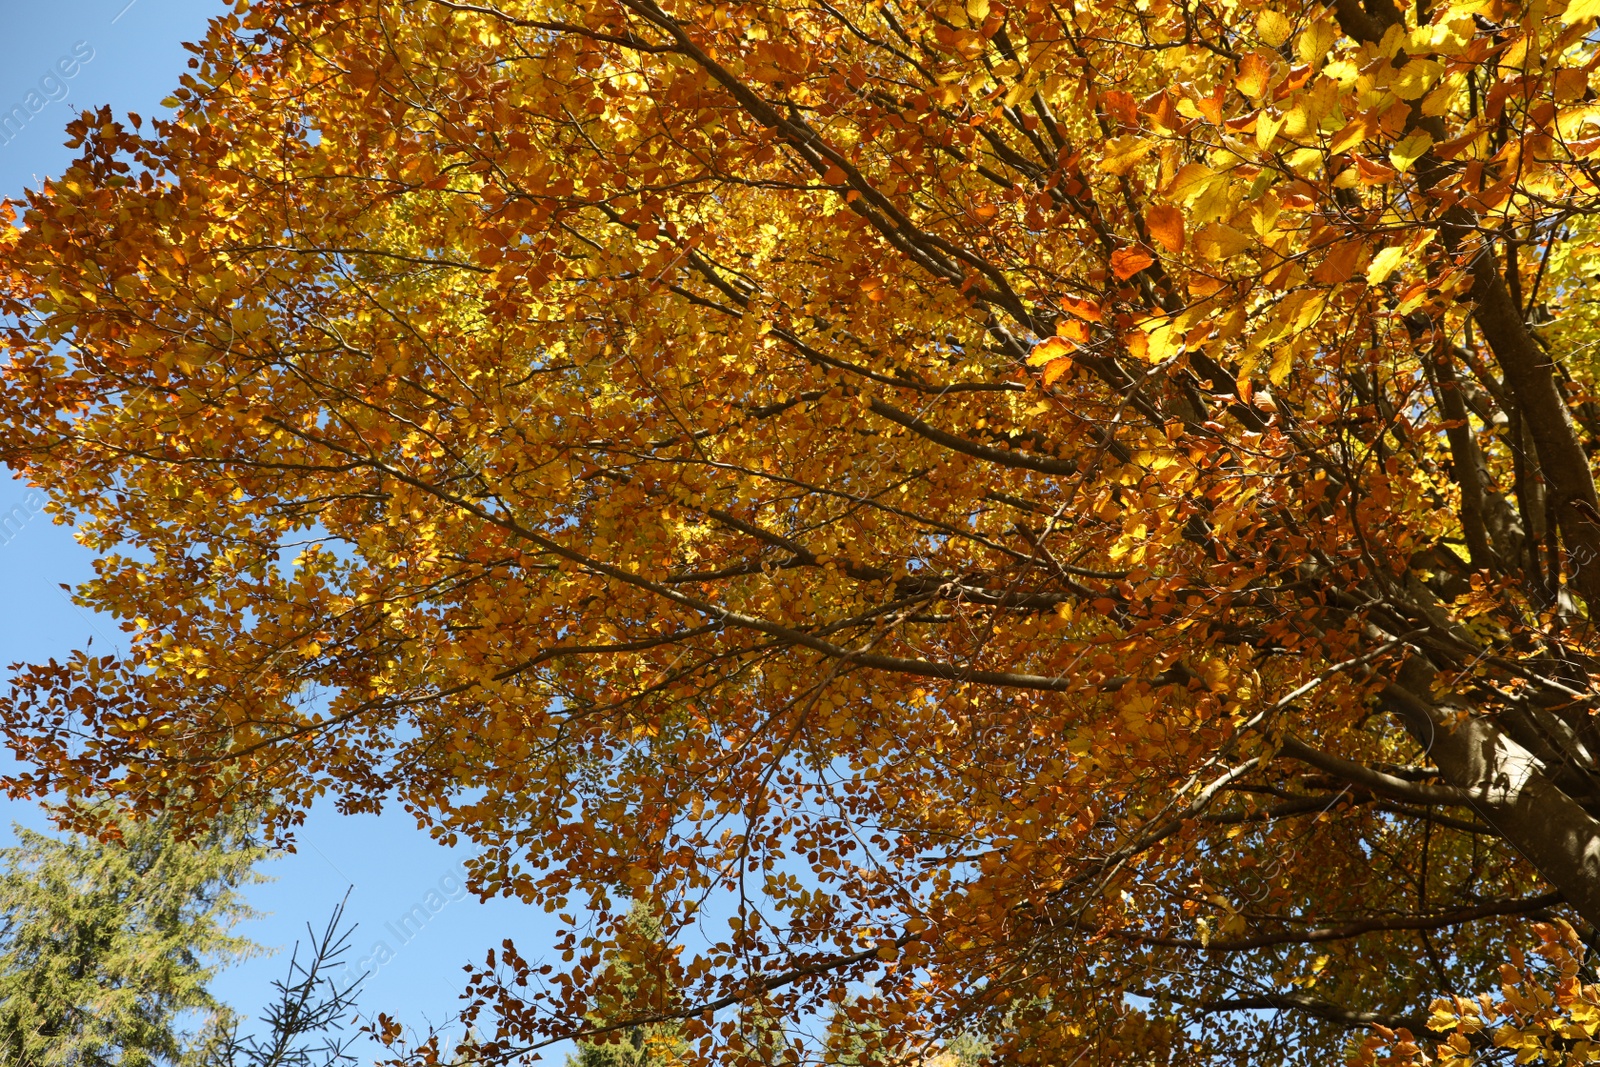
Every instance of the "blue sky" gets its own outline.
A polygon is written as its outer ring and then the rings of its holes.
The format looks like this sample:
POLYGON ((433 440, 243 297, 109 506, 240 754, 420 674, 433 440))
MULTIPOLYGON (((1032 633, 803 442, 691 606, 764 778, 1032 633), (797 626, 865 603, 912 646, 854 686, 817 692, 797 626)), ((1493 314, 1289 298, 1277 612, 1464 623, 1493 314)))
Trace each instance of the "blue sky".
MULTIPOLYGON (((386 961, 372 973, 361 1002, 365 1012, 385 1011, 411 1025, 446 1022, 454 1011, 464 963, 477 962, 506 935, 515 937, 525 956, 536 957, 552 942, 553 926, 543 912, 503 902, 479 903, 456 888, 461 857, 431 842, 397 807, 380 816, 342 817, 327 808, 315 811, 299 835, 299 851, 263 865, 275 881, 251 891, 251 903, 265 915, 242 930, 261 944, 286 949, 312 923, 320 927, 349 885, 353 885, 347 916, 360 924, 354 936, 355 957, 386 961)), ((129 110, 150 117, 174 87, 188 57, 181 43, 200 37, 208 17, 223 7, 208 0, 0 0, 7 54, 0 68, 0 118, 17 105, 29 110, 26 122, 0 134, 0 196, 14 196, 64 168, 72 153, 62 145, 64 125, 76 110, 110 104, 119 117, 129 110)), ((87 577, 90 555, 74 542, 71 532, 38 513, 25 485, 9 478, 0 483, 0 517, 10 515, 10 524, 0 529, 0 584, 8 610, 0 613, 0 664, 60 656, 94 638, 96 648, 121 645, 114 625, 75 608, 59 587, 87 577)), ((223 998, 247 1013, 266 1003, 269 982, 283 971, 287 951, 230 969, 214 986, 223 998)), ((0 799, 0 840, 11 822, 42 825, 34 807, 0 799)))

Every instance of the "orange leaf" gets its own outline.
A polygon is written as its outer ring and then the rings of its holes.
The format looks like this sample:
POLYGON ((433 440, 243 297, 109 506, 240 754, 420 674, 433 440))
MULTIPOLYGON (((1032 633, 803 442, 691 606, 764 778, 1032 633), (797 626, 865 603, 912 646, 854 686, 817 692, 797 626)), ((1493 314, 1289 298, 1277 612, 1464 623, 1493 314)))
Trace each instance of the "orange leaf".
POLYGON ((1138 127, 1137 107, 1133 96, 1125 91, 1113 90, 1101 94, 1100 101, 1106 114, 1129 127, 1138 127))
POLYGON ((1178 113, 1169 94, 1163 91, 1155 94, 1145 101, 1145 111, 1150 117, 1152 126, 1162 132, 1174 132, 1182 125, 1182 118, 1178 113))
POLYGON ((841 185, 848 183, 848 176, 844 170, 835 164, 830 164, 823 178, 824 182, 830 185, 841 185))
POLYGON ((1071 370, 1075 362, 1069 357, 1062 357, 1051 361, 1045 366, 1041 377, 1042 383, 1047 387, 1051 385, 1063 375, 1071 370))
POLYGON ((1058 337, 1073 343, 1081 345, 1089 340, 1089 328, 1085 323, 1076 319, 1067 318, 1059 321, 1056 332, 1058 337))
POLYGON ((1244 56, 1239 63, 1235 84, 1241 93, 1253 100, 1258 100, 1264 95, 1268 87, 1272 71, 1268 60, 1255 53, 1251 53, 1244 56))
POLYGON ((1027 361, 1030 366, 1039 366, 1066 355, 1072 350, 1072 346, 1065 339, 1058 337, 1051 337, 1046 339, 1034 348, 1027 361))
POLYGON ((1135 247, 1119 249, 1111 255, 1111 267, 1116 276, 1122 280, 1127 280, 1155 262, 1154 257, 1144 249, 1135 247))
POLYGON ((1182 213, 1176 206, 1163 204, 1151 208, 1146 215, 1146 224, 1151 236, 1167 250, 1174 253, 1181 252, 1185 243, 1185 231, 1182 213))
POLYGON ((1364 185, 1383 184, 1392 180, 1397 176, 1397 172, 1389 166, 1368 159, 1362 155, 1353 153, 1353 158, 1358 169, 1360 183, 1364 185))
POLYGON ((1061 301, 1062 307, 1071 314, 1086 321, 1097 323, 1103 322, 1103 314, 1100 305, 1087 299, 1068 297, 1061 301))
POLYGON ((1326 284, 1334 284, 1348 280, 1354 274, 1357 263, 1364 249, 1364 243, 1358 240, 1350 240, 1341 242, 1333 246, 1323 261, 1312 274, 1312 280, 1326 284))

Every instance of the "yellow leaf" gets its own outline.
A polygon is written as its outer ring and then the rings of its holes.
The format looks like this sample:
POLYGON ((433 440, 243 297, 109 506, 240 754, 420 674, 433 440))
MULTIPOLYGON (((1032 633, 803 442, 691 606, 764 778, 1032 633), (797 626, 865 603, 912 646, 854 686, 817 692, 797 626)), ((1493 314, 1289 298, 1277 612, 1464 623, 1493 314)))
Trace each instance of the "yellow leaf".
POLYGON ((1035 346, 1027 360, 1029 366, 1040 366, 1062 357, 1072 351, 1072 346, 1064 339, 1058 336, 1052 336, 1035 346))
POLYGON ((1295 45, 1295 54, 1300 63, 1308 65, 1314 64, 1325 57, 1339 36, 1339 32, 1331 19, 1321 19, 1315 21, 1298 35, 1295 45))
POLYGON ((1335 134, 1329 143, 1328 150, 1331 155, 1338 155, 1358 146, 1375 132, 1376 123, 1370 114, 1356 118, 1348 123, 1335 134))
POLYGON ((1592 19, 1600 15, 1600 0, 1574 0, 1560 17, 1563 25, 1569 26, 1592 19))
POLYGON ((1257 119, 1255 137, 1258 148, 1265 152, 1270 150, 1279 132, 1284 124, 1284 119, 1280 117, 1275 117, 1262 110, 1257 119))
POLYGON ((1242 188, 1242 183, 1234 183, 1221 176, 1209 183, 1199 195, 1195 197, 1189 206, 1191 213, 1189 222, 1194 223, 1203 223, 1231 216, 1237 211, 1236 204, 1238 193, 1242 188))
POLYGON ((1004 100, 1005 106, 1012 107, 1031 96, 1037 88, 1037 82, 1031 78, 1016 83, 1008 90, 1004 100))
POLYGON ((1600 126, 1600 104, 1587 104, 1579 107, 1565 109, 1560 112, 1556 120, 1557 128, 1563 138, 1571 139, 1583 132, 1586 126, 1600 126))
POLYGON ((1369 284, 1378 285, 1387 279, 1398 267, 1405 257, 1406 249, 1402 246, 1388 246, 1376 254, 1368 268, 1366 276, 1369 284))
POLYGON ((1300 100, 1284 114, 1282 132, 1292 138, 1302 137, 1315 129, 1320 119, 1313 115, 1311 106, 1304 100, 1300 100))
POLYGON ((1107 153, 1097 165, 1097 170, 1117 176, 1126 176, 1144 158, 1155 149, 1155 141, 1127 134, 1110 142, 1106 146, 1107 153))
POLYGON ((1306 330, 1320 319, 1325 309, 1328 295, 1325 291, 1313 294, 1307 294, 1305 301, 1300 307, 1292 325, 1292 332, 1297 334, 1306 330))
POLYGON ((1424 131, 1419 130, 1401 141, 1397 142, 1389 154, 1389 159, 1397 171, 1404 173, 1431 148, 1433 143, 1431 135, 1424 131))
POLYGON ((1163 192, 1174 201, 1187 205, 1220 176, 1206 166, 1196 163, 1188 163, 1178 170, 1163 192))
POLYGON ((1212 223, 1200 230, 1196 236, 1196 245, 1201 255, 1213 261, 1225 259, 1243 252, 1253 243, 1249 235, 1240 230, 1222 223, 1212 223))
POLYGON ((1435 61, 1424 59, 1413 59, 1396 76, 1391 86, 1393 92, 1403 100, 1414 100, 1422 97, 1443 72, 1443 66, 1435 61))
POLYGON ((1289 19, 1278 11, 1268 9, 1260 12, 1256 20, 1256 30, 1262 41, 1271 47, 1277 48, 1287 42, 1293 33, 1293 25, 1289 19))
POLYGON ((1150 363, 1159 363, 1177 354, 1182 349, 1183 335, 1178 321, 1168 319, 1157 326, 1147 334, 1147 346, 1145 357, 1150 363))
POLYGON ((1274 351, 1268 374, 1270 383, 1274 386, 1279 386, 1286 380, 1292 368, 1293 362, 1293 347, 1288 344, 1282 344, 1274 351))
POLYGON ((1271 75, 1271 66, 1267 60, 1254 53, 1248 53, 1240 60, 1235 83, 1240 92, 1253 100, 1261 98, 1267 90, 1271 75))

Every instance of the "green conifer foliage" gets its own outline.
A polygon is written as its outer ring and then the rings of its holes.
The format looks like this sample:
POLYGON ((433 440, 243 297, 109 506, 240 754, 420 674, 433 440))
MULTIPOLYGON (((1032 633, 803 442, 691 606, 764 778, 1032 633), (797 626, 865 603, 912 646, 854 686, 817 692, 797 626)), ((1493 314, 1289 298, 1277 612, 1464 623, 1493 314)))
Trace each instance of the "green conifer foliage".
POLYGON ((0 1063, 8 1067, 191 1067, 207 1061, 231 1030, 235 1015, 208 992, 209 981, 220 967, 255 953, 256 945, 230 931, 248 912, 240 888, 261 879, 251 868, 263 851, 248 840, 240 824, 220 827, 202 841, 179 843, 164 820, 133 822, 109 821, 107 842, 75 834, 56 837, 17 827, 18 844, 0 850, 0 1063))

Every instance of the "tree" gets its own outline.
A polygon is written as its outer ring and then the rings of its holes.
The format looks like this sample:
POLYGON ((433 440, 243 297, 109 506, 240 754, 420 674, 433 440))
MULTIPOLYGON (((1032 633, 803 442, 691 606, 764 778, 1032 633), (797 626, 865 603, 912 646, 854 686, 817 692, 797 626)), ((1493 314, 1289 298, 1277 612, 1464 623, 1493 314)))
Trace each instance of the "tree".
POLYGON ((251 838, 245 813, 224 821, 198 840, 179 840, 168 818, 139 822, 111 817, 101 804, 103 838, 52 836, 17 826, 18 844, 0 851, 0 1061, 10 1067, 330 1067, 355 1061, 347 1052, 351 1038, 340 1034, 366 975, 340 985, 328 976, 346 950, 355 926, 344 926, 341 901, 321 934, 311 929, 304 959, 298 942, 291 953, 287 977, 273 983, 275 998, 263 1011, 260 1031, 242 1033, 239 1013, 213 996, 208 985, 220 968, 258 952, 258 945, 229 931, 251 913, 241 889, 264 878, 253 869, 266 850, 251 838))
MULTIPOLYGON (((21 667, 1 714, 22 790, 113 791, 125 805, 199 821, 239 803, 263 806, 275 832, 326 791, 352 810, 400 801, 437 835, 482 845, 474 888, 600 917, 562 942, 562 969, 543 972, 508 943, 467 986, 495 1063, 575 1035, 618 986, 599 958, 621 900, 647 887, 671 944, 666 999, 630 1025, 679 1021, 695 1058, 738 1057, 725 1017, 857 1013, 885 1059, 962 1032, 990 1042, 996 1062, 1203 1063, 1413 1054, 1436 998, 1488 991, 1525 944, 1567 954, 1548 980, 1576 983, 1600 916, 1600 783, 1595 722, 1600 505, 1593 482, 1597 107, 1593 0, 1338 0, 1333 4, 994 0, 260 2, 218 17, 164 121, 85 113, 70 128, 81 159, 28 199, 0 241, 9 364, 0 380, 0 453, 101 558, 77 600, 125 620, 131 651, 21 667), (1364 1045, 1372 1026, 1406 1030, 1387 1053, 1364 1045)), ((1470 1055, 1499 1053, 1461 1027, 1470 1055)))
POLYGON ((18 843, 0 851, 0 1061, 15 1067, 144 1067, 204 1064, 222 1042, 233 1014, 207 987, 219 967, 250 954, 256 946, 229 930, 247 911, 240 889, 255 878, 251 868, 262 852, 229 826, 192 847, 175 843, 167 821, 119 822, 113 827, 119 839, 110 843, 74 836, 55 837, 17 826, 18 843))

